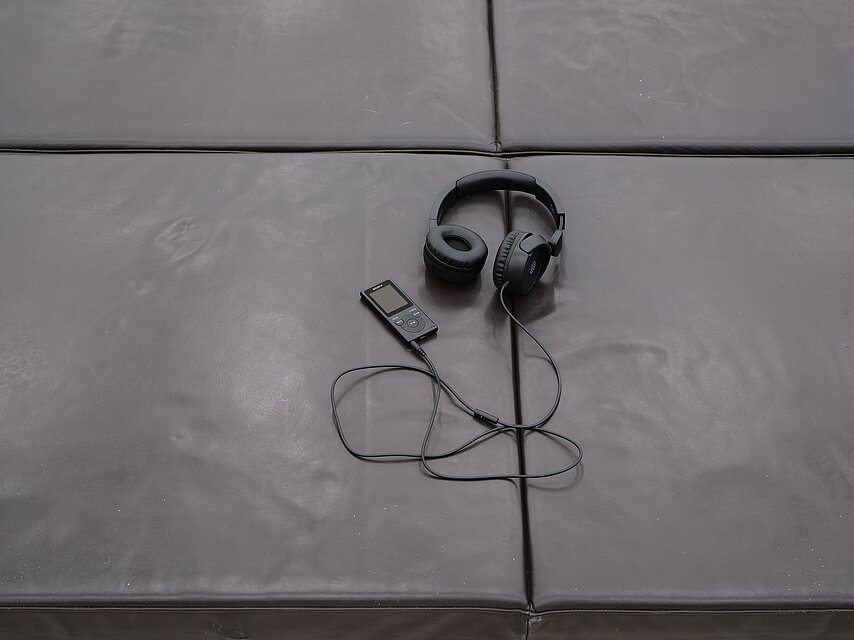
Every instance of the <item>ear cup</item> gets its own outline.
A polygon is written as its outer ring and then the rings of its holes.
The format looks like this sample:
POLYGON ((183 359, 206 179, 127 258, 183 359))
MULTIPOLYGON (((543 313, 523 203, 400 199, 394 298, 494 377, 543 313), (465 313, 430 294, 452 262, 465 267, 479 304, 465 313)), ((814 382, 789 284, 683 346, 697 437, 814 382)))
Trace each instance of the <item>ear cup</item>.
POLYGON ((521 231, 511 231, 504 239, 497 252, 493 267, 493 281, 496 287, 500 289, 506 280, 507 269, 509 264, 509 259, 517 240, 523 232, 521 231))
POLYGON ((485 263, 488 252, 486 244, 478 234, 465 227, 457 225, 440 225, 430 231, 426 237, 423 255, 427 270, 440 279, 458 283, 471 281, 479 274, 485 263))
POLYGON ((550 246, 540 235, 524 231, 511 231, 505 238, 497 254, 493 269, 493 281, 496 287, 500 289, 506 285, 508 293, 520 295, 527 294, 540 278, 549 264, 551 253, 550 246))

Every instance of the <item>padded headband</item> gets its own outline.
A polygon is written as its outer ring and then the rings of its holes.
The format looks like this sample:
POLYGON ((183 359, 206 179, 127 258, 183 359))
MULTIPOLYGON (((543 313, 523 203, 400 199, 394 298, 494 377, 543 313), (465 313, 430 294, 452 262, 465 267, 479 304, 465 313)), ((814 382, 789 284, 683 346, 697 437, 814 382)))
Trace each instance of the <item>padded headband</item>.
POLYGON ((495 190, 518 191, 532 195, 549 210, 555 223, 556 231, 548 241, 553 256, 557 256, 562 248, 563 233, 565 229, 565 211, 556 193, 546 184, 527 174, 510 170, 488 170, 466 175, 448 186, 435 200, 430 216, 429 229, 432 230, 438 226, 441 218, 448 209, 460 199, 476 193, 495 190))

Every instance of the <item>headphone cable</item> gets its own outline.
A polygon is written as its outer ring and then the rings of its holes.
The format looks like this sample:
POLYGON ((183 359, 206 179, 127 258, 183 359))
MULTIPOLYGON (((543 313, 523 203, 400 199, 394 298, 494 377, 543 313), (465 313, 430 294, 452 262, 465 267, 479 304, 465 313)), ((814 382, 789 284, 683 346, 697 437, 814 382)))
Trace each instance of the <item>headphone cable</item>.
POLYGON ((556 363, 546 348, 514 315, 509 309, 504 298, 507 282, 499 290, 499 299, 504 310, 513 323, 534 341, 544 353, 555 375, 557 389, 553 405, 545 417, 530 424, 505 421, 468 403, 438 372, 434 364, 422 347, 415 341, 410 341, 409 345, 427 364, 428 369, 402 364, 382 364, 354 367, 339 373, 333 381, 330 390, 333 422, 340 440, 347 451, 356 458, 369 461, 419 461, 427 474, 440 479, 458 481, 508 480, 515 479, 530 480, 552 477, 569 472, 581 463, 583 451, 580 445, 570 438, 542 427, 556 414, 561 396, 562 380, 556 363), (430 376, 433 381, 433 400, 431 412, 418 454, 408 453, 366 453, 355 450, 346 438, 337 409, 336 387, 341 378, 351 373, 364 370, 411 371, 430 376), (438 471, 430 465, 430 461, 448 458, 465 451, 477 444, 500 434, 514 432, 518 434, 539 433, 554 441, 561 441, 575 449, 578 453, 569 464, 556 470, 540 473, 481 475, 451 475, 438 471), (439 453, 428 453, 429 442, 433 431, 443 388, 457 401, 462 410, 489 427, 485 431, 469 439, 450 450, 439 453))

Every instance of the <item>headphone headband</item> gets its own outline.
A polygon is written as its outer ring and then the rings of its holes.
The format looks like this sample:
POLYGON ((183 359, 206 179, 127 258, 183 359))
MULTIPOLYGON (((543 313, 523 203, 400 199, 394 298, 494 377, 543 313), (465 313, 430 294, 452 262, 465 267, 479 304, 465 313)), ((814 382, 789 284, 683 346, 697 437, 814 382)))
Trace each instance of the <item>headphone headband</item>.
POLYGON ((552 256, 557 256, 562 248, 563 233, 565 229, 565 211, 556 193, 545 183, 528 174, 510 170, 488 170, 470 174, 461 178, 448 186, 435 200, 430 216, 429 230, 436 228, 445 212, 460 199, 476 193, 495 190, 518 191, 532 195, 549 210, 555 223, 556 231, 548 241, 552 256))

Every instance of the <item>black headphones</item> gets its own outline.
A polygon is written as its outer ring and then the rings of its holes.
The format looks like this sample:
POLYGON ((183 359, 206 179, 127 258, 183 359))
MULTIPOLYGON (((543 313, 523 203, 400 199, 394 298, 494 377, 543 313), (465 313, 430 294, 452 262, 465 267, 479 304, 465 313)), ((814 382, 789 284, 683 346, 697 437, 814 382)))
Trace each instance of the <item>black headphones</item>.
POLYGON ((493 268, 493 282, 500 290, 506 283, 509 294, 523 294, 528 293, 546 270, 551 256, 558 256, 561 250, 565 225, 565 212, 559 198, 549 186, 530 175, 510 170, 490 170, 467 175, 448 186, 435 200, 430 216, 429 229, 423 251, 424 262, 428 271, 442 280, 459 283, 471 281, 480 273, 486 261, 488 250, 484 240, 474 231, 459 225, 440 224, 441 216, 460 199, 476 193, 497 190, 520 191, 531 195, 548 208, 555 222, 556 230, 548 241, 538 234, 519 230, 510 231, 499 246, 493 268))

